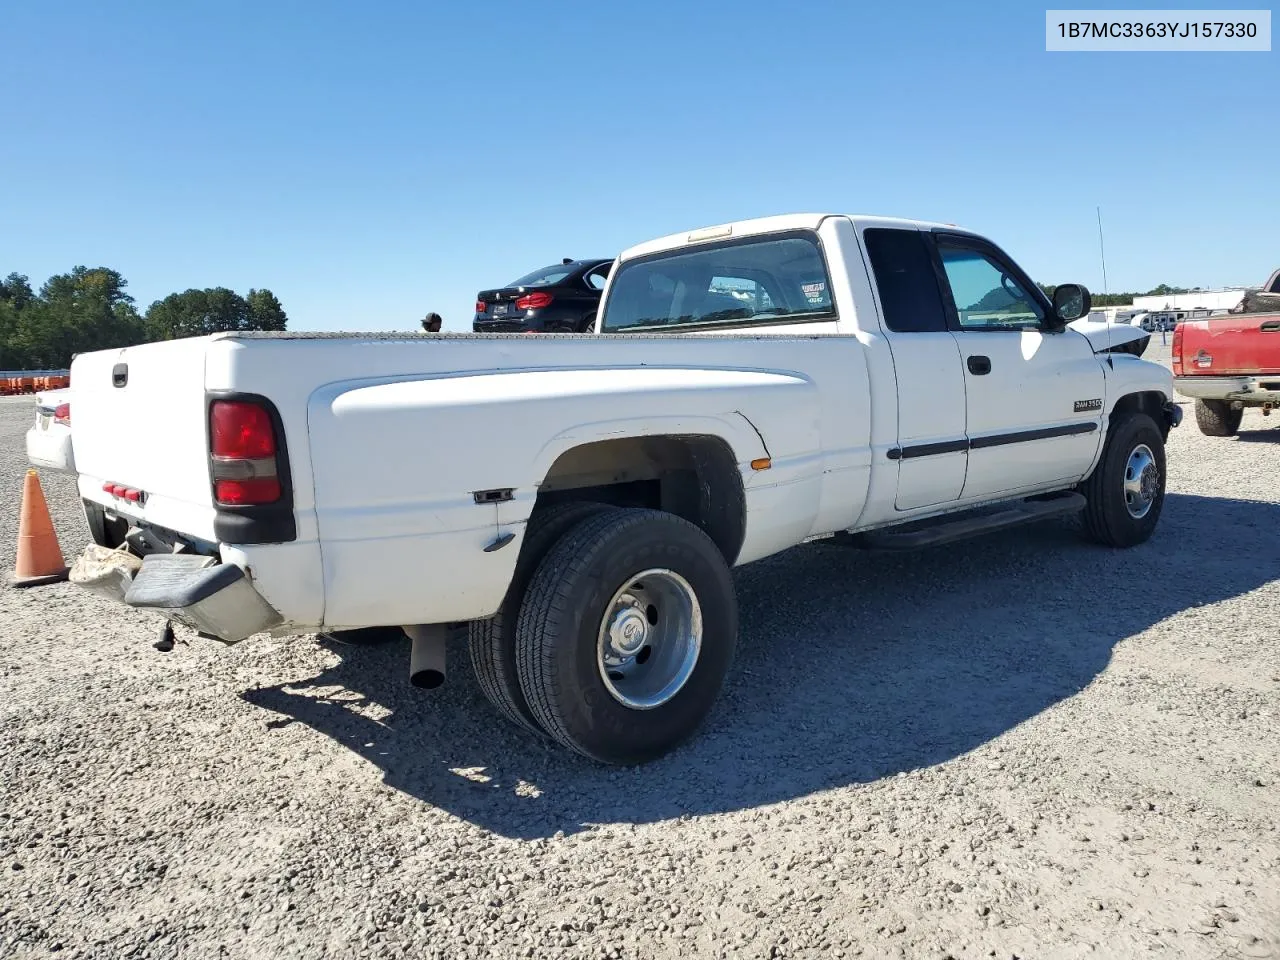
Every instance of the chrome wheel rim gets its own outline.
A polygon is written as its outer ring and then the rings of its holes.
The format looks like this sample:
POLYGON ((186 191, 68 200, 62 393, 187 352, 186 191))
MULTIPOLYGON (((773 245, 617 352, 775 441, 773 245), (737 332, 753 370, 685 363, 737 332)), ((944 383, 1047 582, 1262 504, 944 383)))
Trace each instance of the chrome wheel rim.
POLYGON ((1148 446, 1142 444, 1132 449, 1126 464, 1123 481, 1123 489, 1126 507, 1129 514, 1133 519, 1142 519, 1149 513, 1159 492, 1160 474, 1154 455, 1148 446))
POLYGON ((605 610, 598 633, 598 668, 606 689, 615 700, 630 709, 647 710, 662 706, 678 694, 692 675, 700 653, 703 629, 701 609, 693 588, 682 576, 666 568, 652 568, 631 577, 616 592, 605 610))

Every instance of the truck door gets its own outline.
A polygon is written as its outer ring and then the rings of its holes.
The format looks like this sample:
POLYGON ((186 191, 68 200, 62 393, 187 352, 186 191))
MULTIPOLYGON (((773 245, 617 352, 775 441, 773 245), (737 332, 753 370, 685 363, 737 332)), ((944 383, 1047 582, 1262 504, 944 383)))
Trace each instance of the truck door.
POLYGON ((966 399, 969 458, 962 498, 988 497, 1082 477, 1092 462, 1100 442, 1105 390, 1103 369, 1086 337, 1070 329, 1050 333, 1045 321, 1050 305, 1020 269, 995 246, 972 236, 935 233, 937 254, 946 280, 944 295, 948 300, 948 319, 961 355, 966 399))
POLYGON ((927 236, 916 229, 867 227, 861 233, 874 276, 885 335, 892 355, 897 385, 898 413, 898 443, 890 455, 898 461, 897 510, 908 510, 957 501, 964 487, 968 454, 964 379, 959 348, 948 327, 946 310, 927 236))

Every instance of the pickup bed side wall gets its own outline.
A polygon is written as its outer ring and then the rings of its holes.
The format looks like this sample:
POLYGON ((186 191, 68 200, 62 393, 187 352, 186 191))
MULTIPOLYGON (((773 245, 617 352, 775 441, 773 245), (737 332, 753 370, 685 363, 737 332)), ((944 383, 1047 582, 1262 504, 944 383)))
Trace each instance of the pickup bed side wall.
POLYGON ((726 442, 744 473, 750 532, 745 545, 790 537, 811 524, 822 476, 814 383, 798 376, 763 372, 664 368, 525 371, 328 387, 312 396, 310 419, 317 513, 325 552, 326 621, 347 624, 418 622, 425 582, 442 607, 431 612, 434 619, 464 619, 493 612, 500 603, 514 566, 525 521, 533 508, 539 485, 557 459, 573 447, 621 437, 710 435, 726 442), (736 410, 755 420, 784 419, 793 426, 779 447, 772 471, 751 471, 749 461, 765 455, 760 437, 736 410), (509 502, 477 504, 474 492, 512 490, 509 502), (369 590, 361 571, 379 569, 379 589, 369 590), (498 551, 484 550, 508 532, 517 539, 498 551))
POLYGON ((861 343, 851 336, 803 335, 791 329, 729 336, 558 336, 554 338, 374 337, 364 340, 305 337, 220 342, 207 387, 257 390, 272 397, 285 423, 299 515, 299 537, 295 544, 240 548, 226 555, 265 558, 268 551, 289 551, 292 575, 265 585, 264 593, 292 622, 346 626, 468 619, 492 614, 505 591, 544 473, 571 445, 630 436, 698 435, 715 437, 732 448, 743 483, 747 514, 739 564, 776 552, 817 530, 824 501, 861 507, 871 463, 866 441, 868 384, 861 343), (476 504, 474 491, 512 489, 510 502, 476 504), (507 531, 517 540, 494 552, 483 550, 507 531), (325 598, 322 612, 307 606, 303 594, 325 598), (753 471, 749 462, 767 454, 772 468, 753 471), (303 589, 318 577, 324 590, 303 589))

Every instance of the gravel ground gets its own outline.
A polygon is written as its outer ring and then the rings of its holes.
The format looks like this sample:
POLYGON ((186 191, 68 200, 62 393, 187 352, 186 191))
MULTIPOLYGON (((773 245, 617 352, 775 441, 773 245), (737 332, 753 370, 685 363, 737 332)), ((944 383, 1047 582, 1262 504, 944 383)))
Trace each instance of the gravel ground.
MULTIPOLYGON (((197 639, 165 656, 151 649, 158 622, 61 585, 0 595, 0 956, 17 957, 765 957, 1280 957, 1280 724, 1280 540, 1279 423, 1249 411, 1239 440, 1208 440, 1188 422, 1170 439, 1170 495, 1155 539, 1121 553, 1087 546, 1053 524, 914 555, 884 557, 814 543, 738 571, 744 630, 737 666, 704 734, 674 755, 640 770, 599 769, 497 722, 454 649, 450 682, 434 696, 407 685, 407 644, 363 649, 258 637, 232 648, 197 639)), ((0 560, 10 570, 30 400, 0 401, 0 560)), ((43 481, 69 556, 87 540, 71 482, 49 475, 43 481)))

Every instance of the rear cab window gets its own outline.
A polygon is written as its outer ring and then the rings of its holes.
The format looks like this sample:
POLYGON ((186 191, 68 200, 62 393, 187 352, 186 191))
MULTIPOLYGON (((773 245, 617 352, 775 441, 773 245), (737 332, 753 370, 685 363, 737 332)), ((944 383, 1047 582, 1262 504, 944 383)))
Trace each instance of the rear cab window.
POLYGON ((832 320, 836 318, 829 273, 818 237, 812 232, 800 231, 695 246, 687 250, 668 251, 618 264, 605 308, 601 332, 691 331, 832 320))

